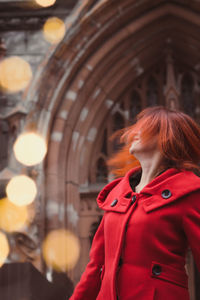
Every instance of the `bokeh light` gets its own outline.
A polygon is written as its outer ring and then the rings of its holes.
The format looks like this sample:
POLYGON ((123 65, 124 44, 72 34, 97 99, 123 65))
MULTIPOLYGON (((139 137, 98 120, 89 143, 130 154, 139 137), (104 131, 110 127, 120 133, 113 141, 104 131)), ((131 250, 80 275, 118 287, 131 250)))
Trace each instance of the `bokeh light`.
POLYGON ((47 146, 45 141, 43 137, 38 134, 31 132, 27 133, 24 133, 19 136, 15 142, 13 148, 16 159, 21 163, 25 165, 30 166, 35 165, 41 162, 44 158, 46 154, 47 150, 47 146))
POLYGON ((35 0, 35 2, 41 6, 46 7, 47 7, 51 6, 55 4, 56 0, 35 0))
POLYGON ((26 206, 17 206, 15 205, 6 198, 4 198, 0 200, 0 228, 7 232, 10 232, 17 231, 23 228, 24 225, 28 224, 28 210, 26 206))
POLYGON ((16 56, 11 56, 13 57, 6 58, 0 62, 0 85, 5 92, 9 93, 13 93, 18 92, 26 88, 30 81, 32 77, 32 71, 30 66, 28 62, 21 58, 16 56))
POLYGON ((55 230, 50 232, 47 236, 43 243, 42 251, 44 259, 47 265, 57 271, 62 271, 64 272, 73 268, 77 262, 80 254, 80 246, 78 238, 69 231, 64 229, 58 229, 60 230, 55 230))
POLYGON ((45 23, 43 29, 43 33, 46 40, 52 44, 55 44, 60 42, 63 38, 65 34, 66 30, 65 23, 60 19, 56 17, 50 17, 45 23))
POLYGON ((4 233, 0 232, 0 268, 3 265, 8 256, 10 250, 9 249, 9 245, 6 235, 4 233))
POLYGON ((14 177, 9 181, 9 182, 6 187, 6 193, 9 200, 10 201, 16 205, 20 206, 27 205, 33 202, 36 196, 37 192, 36 184, 35 183, 32 179, 25 175, 19 175, 14 177))

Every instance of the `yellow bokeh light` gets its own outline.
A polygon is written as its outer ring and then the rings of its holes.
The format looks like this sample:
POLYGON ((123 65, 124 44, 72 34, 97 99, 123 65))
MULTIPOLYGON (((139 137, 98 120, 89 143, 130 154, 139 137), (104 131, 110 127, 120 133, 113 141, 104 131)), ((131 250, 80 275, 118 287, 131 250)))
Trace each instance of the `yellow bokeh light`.
POLYGON ((47 150, 47 146, 45 141, 43 137, 37 134, 32 132, 29 133, 24 133, 19 136, 14 144, 14 148, 13 146, 15 156, 18 161, 23 164, 29 166, 35 165, 41 162, 44 158, 46 154, 47 150))
POLYGON ((47 265, 52 268, 58 271, 64 271, 62 272, 69 270, 73 268, 77 262, 80 254, 80 246, 78 238, 69 231, 64 229, 58 229, 60 230, 55 230, 50 232, 47 236, 43 243, 43 245, 42 250, 44 259, 47 265))
POLYGON ((6 193, 9 200, 10 201, 16 205, 20 206, 27 205, 33 202, 36 196, 37 192, 36 184, 35 183, 32 179, 25 175, 20 175, 12 178, 9 182, 6 187, 6 193))
POLYGON ((41 6, 46 7, 47 7, 51 6, 55 4, 56 0, 35 0, 35 2, 41 6))
POLYGON ((4 198, 0 200, 0 228, 6 231, 6 232, 10 232, 17 231, 23 228, 23 226, 27 224, 28 222, 28 210, 26 206, 17 206, 10 202, 7 198, 4 198))
POLYGON ((11 56, 13 57, 6 58, 0 62, 0 85, 5 92, 9 93, 13 93, 18 92, 26 88, 30 81, 32 77, 32 71, 30 65, 26 61, 21 58, 16 56, 11 56))
POLYGON ((6 235, 1 232, 0 233, 0 268, 3 265, 8 256, 10 250, 9 249, 9 245, 6 235))
POLYGON ((45 23, 43 28, 43 32, 45 39, 49 42, 53 44, 59 43, 63 38, 65 34, 66 29, 65 24, 62 20, 56 17, 50 17, 45 23))

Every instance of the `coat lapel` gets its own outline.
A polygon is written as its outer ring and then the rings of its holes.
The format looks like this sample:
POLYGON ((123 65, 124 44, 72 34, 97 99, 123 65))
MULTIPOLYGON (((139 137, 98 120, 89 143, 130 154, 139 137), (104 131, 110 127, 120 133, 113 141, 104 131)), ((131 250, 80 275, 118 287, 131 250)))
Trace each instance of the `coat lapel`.
POLYGON ((113 181, 104 187, 104 188, 99 194, 97 198, 97 202, 100 208, 106 211, 110 211, 122 213, 125 213, 128 209, 131 204, 131 199, 134 194, 135 194, 132 189, 129 182, 129 176, 130 176, 138 170, 141 168, 135 168, 128 172, 125 176, 125 177, 117 179, 113 181))
POLYGON ((180 171, 172 168, 167 170, 167 171, 156 178, 150 183, 140 192, 141 196, 144 200, 143 203, 143 207, 146 212, 150 212, 154 210, 162 207, 180 199, 195 191, 200 190, 200 178, 196 176, 193 172, 184 170, 180 171), (165 190, 167 193, 167 198, 166 195, 165 190), (164 192, 164 197, 163 195, 164 192))
MULTIPOLYGON (((141 199, 144 210, 148 213, 154 210, 162 207, 180 199, 181 198, 197 190, 200 190, 200 178, 196 176, 193 172, 184 170, 180 171, 174 168, 170 168, 160 175, 155 178, 147 185, 142 189, 138 195, 139 197, 139 202, 141 199)), ((100 208, 106 211, 110 211, 122 213, 126 213, 131 204, 131 198, 136 194, 132 189, 130 185, 130 176, 139 171, 140 171, 140 168, 135 168, 130 171, 122 178, 115 180, 107 185, 100 193, 97 199, 98 204, 100 208)))

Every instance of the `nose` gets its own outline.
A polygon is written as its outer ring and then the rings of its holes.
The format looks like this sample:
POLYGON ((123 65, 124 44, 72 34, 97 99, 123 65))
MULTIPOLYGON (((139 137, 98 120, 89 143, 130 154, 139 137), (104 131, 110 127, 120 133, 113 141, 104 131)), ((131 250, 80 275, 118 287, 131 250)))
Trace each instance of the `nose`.
POLYGON ((140 139, 141 131, 140 130, 135 134, 134 139, 135 140, 139 140, 140 139))

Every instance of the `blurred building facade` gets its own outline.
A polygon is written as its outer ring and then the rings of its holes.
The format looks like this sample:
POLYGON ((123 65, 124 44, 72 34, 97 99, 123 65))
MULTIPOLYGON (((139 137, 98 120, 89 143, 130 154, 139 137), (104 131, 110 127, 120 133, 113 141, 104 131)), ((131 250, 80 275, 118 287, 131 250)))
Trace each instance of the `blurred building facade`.
MULTIPOLYGON (((156 0, 152 1, 144 0, 97 0, 77 1, 59 0, 50 8, 41 8, 32 1, 6 1, 0 3, 0 36, 1 40, 0 49, 1 60, 10 56, 19 56, 27 60, 33 69, 33 79, 27 88, 21 92, 10 94, 0 92, 0 134, 1 138, 0 159, 0 186, 1 198, 5 196, 5 185, 14 174, 27 173, 37 182, 38 194, 34 206, 35 214, 32 222, 27 231, 10 236, 13 246, 9 262, 30 261, 45 274, 48 270, 43 261, 41 254, 41 246, 45 236, 51 230, 59 228, 67 228, 79 237, 81 245, 81 256, 74 269, 68 271, 68 275, 76 285, 89 259, 90 237, 93 225, 103 213, 97 208, 95 199, 100 190, 112 177, 106 166, 106 159, 118 148, 117 141, 110 141, 109 137, 117 130, 132 123, 136 114, 145 107, 159 105, 182 109, 200 123, 200 2, 196 0, 156 0), (43 136, 48 144, 48 151, 44 162, 38 166, 30 168, 22 167, 16 160, 13 154, 13 143, 18 135, 29 127, 32 123, 43 136), (42 28, 46 20, 54 15, 65 21, 66 31, 64 38, 57 44, 49 44, 43 37, 42 28)), ((189 274, 191 300, 196 300, 200 298, 199 276, 190 251, 187 258, 187 270, 189 274)))

